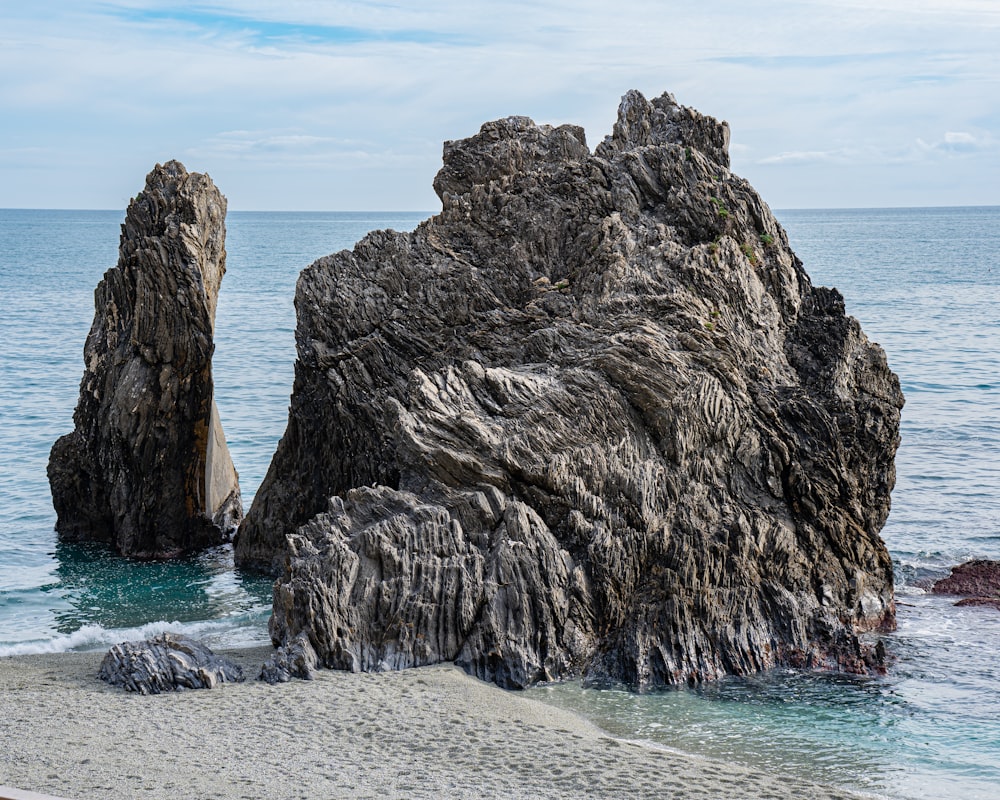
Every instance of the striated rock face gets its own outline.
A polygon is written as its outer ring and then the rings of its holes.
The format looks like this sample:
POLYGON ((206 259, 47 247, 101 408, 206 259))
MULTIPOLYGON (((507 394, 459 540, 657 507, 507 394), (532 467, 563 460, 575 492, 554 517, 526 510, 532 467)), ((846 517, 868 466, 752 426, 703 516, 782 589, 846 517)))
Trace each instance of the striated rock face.
POLYGON ((127 691, 147 695, 182 689, 194 689, 213 688, 221 683, 242 682, 245 678, 242 668, 233 661, 216 655, 208 647, 189 637, 178 634, 165 633, 145 641, 121 643, 113 646, 105 656, 99 669, 98 677, 112 685, 122 687, 127 691))
POLYGON ((287 682, 294 678, 300 678, 306 680, 311 680, 318 665, 318 658, 310 643, 307 635, 301 633, 295 638, 283 645, 279 645, 273 654, 263 665, 258 676, 259 680, 272 684, 287 682))
POLYGON ((644 686, 698 681, 785 664, 861 670, 880 669, 885 654, 864 633, 894 627, 891 560, 878 534, 889 512, 902 394, 881 348, 869 342, 835 290, 813 287, 776 220, 749 184, 728 171, 728 127, 662 96, 651 102, 634 91, 624 97, 613 133, 591 155, 580 128, 539 126, 523 116, 486 123, 477 136, 444 145, 444 165, 433 183, 444 209, 410 234, 373 232, 350 251, 320 259, 301 274, 296 293, 298 358, 288 428, 235 543, 238 562, 277 572, 271 638, 292 654, 283 672, 300 675, 309 665, 379 671, 454 659, 476 676, 510 688, 575 674, 644 686))
POLYGON ((118 265, 106 272, 95 293, 95 318, 84 348, 85 370, 74 418, 75 430, 55 442, 47 466, 59 534, 68 539, 90 539, 112 543, 122 554, 139 558, 169 557, 223 542, 243 518, 240 490, 213 398, 211 365, 216 302, 225 267, 225 200, 208 176, 189 172, 174 160, 149 173, 144 191, 131 201, 122 230, 118 265))

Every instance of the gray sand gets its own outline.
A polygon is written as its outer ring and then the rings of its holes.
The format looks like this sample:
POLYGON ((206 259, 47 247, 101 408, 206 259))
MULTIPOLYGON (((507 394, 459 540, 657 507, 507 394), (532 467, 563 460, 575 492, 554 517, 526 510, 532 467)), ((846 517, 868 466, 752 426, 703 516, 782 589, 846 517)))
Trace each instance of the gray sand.
MULTIPOLYGON (((142 698, 107 686, 96 678, 101 652, 0 658, 0 785, 73 798, 358 798, 775 798, 852 798, 849 793, 613 739, 576 715, 474 680, 451 665, 380 674, 321 673, 316 680, 274 686, 253 682, 142 698)), ((269 651, 258 649, 228 652, 252 675, 269 651)))

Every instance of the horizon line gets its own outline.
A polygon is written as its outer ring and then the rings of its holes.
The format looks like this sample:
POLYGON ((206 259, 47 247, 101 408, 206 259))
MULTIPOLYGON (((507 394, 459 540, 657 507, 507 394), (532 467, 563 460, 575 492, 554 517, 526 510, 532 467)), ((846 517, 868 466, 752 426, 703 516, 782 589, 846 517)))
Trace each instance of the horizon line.
MULTIPOLYGON (((901 206, 895 205, 873 206, 800 206, 770 207, 773 212, 796 211, 879 211, 902 210, 965 209, 983 209, 1000 208, 1000 203, 914 205, 901 206)), ((432 216, 442 212, 433 210, 379 209, 278 209, 245 208, 229 208, 226 213, 311 214, 378 214, 382 215, 395 214, 426 214, 432 216)), ((118 208, 88 208, 0 206, 0 212, 11 211, 84 212, 119 213, 124 214, 126 209, 118 208)))

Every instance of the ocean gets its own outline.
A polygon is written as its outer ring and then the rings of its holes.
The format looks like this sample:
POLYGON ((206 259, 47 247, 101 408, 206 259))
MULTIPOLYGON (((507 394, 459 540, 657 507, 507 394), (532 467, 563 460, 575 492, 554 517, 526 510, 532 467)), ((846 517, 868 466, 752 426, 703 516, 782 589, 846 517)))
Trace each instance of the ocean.
MULTIPOLYGON (((1000 784, 1000 612, 989 608, 959 608, 925 589, 953 565, 973 557, 1000 557, 1000 207, 976 208, 776 211, 814 283, 838 287, 869 337, 884 347, 906 395, 892 512, 883 533, 896 566, 899 629, 885 642, 894 662, 887 677, 873 678, 777 670, 747 679, 730 679, 698 688, 636 694, 619 689, 585 689, 573 682, 528 690, 531 697, 573 709, 618 736, 894 798, 996 798, 1000 784)), ((52 441, 70 431, 82 370, 82 347, 93 316, 93 289, 116 258, 122 212, 0 210, 0 628, 0 655, 99 649, 170 629, 190 632, 217 648, 266 644, 271 581, 235 571, 229 546, 177 563, 131 564, 98 547, 58 542, 45 470, 52 441)), ((425 213, 293 213, 231 212, 227 221, 228 266, 217 311, 216 397, 247 507, 284 429, 294 364, 294 286, 299 271, 319 256, 350 247, 371 229, 412 230, 425 213)))

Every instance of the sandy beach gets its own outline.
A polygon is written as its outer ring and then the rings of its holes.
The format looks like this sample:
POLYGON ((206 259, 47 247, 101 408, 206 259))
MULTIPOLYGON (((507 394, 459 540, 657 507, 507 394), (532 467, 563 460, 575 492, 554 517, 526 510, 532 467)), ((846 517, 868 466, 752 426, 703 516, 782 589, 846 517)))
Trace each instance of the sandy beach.
MULTIPOLYGON (((538 798, 851 798, 849 793, 614 739, 580 717, 473 679, 451 665, 392 673, 360 674, 324 671, 314 680, 271 686, 254 681, 205 690, 142 697, 109 686, 95 678, 102 652, 0 658, 0 785, 74 799, 109 797, 130 798, 538 798)), ((266 649, 228 651, 252 675, 263 660, 266 649)))

